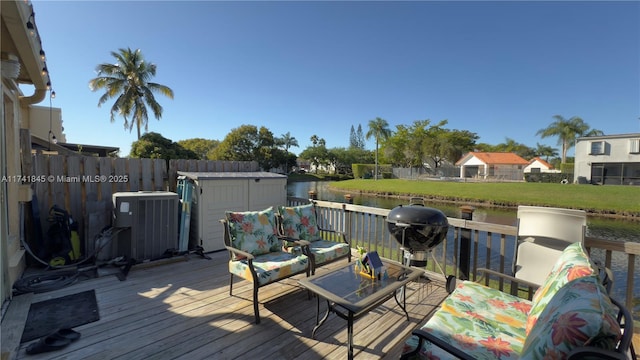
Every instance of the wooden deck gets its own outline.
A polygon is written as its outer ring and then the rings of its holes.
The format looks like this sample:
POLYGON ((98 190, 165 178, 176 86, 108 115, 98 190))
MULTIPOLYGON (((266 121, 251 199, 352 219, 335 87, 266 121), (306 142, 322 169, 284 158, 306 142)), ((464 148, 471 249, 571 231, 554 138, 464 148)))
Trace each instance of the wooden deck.
MULTIPOLYGON (((81 281, 69 287, 46 293, 21 295, 14 298, 2 324, 3 351, 12 341, 17 344, 21 336, 28 309, 31 303, 95 288, 101 320, 75 328, 83 335, 80 339, 63 349, 33 356, 25 354, 27 343, 21 344, 11 357, 18 359, 231 359, 239 358, 264 359, 345 359, 347 354, 346 341, 347 334, 345 321, 332 314, 313 340, 310 335, 315 323, 316 299, 309 300, 307 292, 300 287, 297 282, 303 275, 261 288, 259 292, 261 324, 254 324, 250 282, 239 280, 234 284, 234 296, 229 296, 228 287, 227 252, 212 253, 210 261, 194 255, 179 261, 156 266, 138 266, 133 268, 124 282, 112 275, 81 281)), ((422 278, 421 282, 411 283, 407 295, 407 308, 411 320, 409 324, 402 311, 392 299, 354 323, 354 351, 356 359, 397 359, 405 340, 415 328, 421 325, 446 296, 443 283, 422 278)), ((321 273, 333 268, 330 263, 316 272, 321 273)))

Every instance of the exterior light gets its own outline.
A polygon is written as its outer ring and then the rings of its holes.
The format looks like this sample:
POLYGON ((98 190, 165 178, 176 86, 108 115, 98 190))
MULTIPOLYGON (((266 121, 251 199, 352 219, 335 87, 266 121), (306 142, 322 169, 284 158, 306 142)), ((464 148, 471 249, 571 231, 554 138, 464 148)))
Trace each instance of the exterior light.
POLYGON ((35 32, 36 32, 33 20, 35 21, 35 14, 36 13, 32 12, 26 24, 26 26, 29 32, 30 36, 35 36, 35 32))

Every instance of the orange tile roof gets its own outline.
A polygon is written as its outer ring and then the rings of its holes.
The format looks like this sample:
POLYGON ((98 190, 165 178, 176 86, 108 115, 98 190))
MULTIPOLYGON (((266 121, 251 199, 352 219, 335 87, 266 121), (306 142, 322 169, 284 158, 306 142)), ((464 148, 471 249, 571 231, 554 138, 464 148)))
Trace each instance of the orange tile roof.
POLYGON ((529 164, 531 164, 536 161, 537 161, 548 168, 549 169, 551 169, 555 168, 551 164, 539 157, 535 157, 529 161, 529 164))
POLYGON ((500 152, 470 152, 464 156, 455 164, 458 165, 470 158, 474 156, 486 164, 521 165, 527 165, 530 163, 521 157, 514 153, 500 152))

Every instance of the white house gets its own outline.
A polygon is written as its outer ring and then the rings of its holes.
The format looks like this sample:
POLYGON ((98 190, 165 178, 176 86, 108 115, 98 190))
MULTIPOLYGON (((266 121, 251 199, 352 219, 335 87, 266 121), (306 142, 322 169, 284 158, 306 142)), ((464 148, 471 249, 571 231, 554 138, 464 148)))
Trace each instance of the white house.
POLYGON ((529 162, 516 154, 504 152, 469 152, 456 162, 455 166, 460 166, 460 178, 475 178, 505 180, 523 180, 523 170, 525 166, 529 165, 529 162))
POLYGON ((523 172, 526 173, 558 173, 562 171, 554 168, 551 164, 539 157, 535 157, 529 161, 528 165, 524 167, 523 172))
POLYGON ((579 183, 589 182, 594 184, 613 185, 640 185, 640 133, 583 137, 576 139, 575 151, 574 180, 579 183))

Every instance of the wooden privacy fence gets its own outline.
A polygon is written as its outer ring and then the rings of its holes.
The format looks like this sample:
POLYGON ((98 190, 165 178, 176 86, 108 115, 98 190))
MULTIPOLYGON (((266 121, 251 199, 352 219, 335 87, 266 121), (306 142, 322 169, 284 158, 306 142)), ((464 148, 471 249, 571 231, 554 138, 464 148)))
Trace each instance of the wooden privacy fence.
POLYGON ((177 171, 204 172, 220 172, 259 171, 258 163, 251 161, 169 160, 168 169, 166 160, 160 159, 118 158, 83 156, 49 155, 37 154, 31 157, 31 173, 27 162, 24 174, 31 183, 34 194, 37 197, 42 229, 45 234, 49 226, 47 219, 49 209, 55 205, 65 208, 78 223, 80 238, 84 240, 86 254, 90 254, 94 250, 93 238, 106 226, 111 225, 112 194, 116 192, 135 191, 176 191, 177 171))

